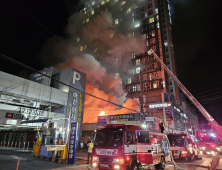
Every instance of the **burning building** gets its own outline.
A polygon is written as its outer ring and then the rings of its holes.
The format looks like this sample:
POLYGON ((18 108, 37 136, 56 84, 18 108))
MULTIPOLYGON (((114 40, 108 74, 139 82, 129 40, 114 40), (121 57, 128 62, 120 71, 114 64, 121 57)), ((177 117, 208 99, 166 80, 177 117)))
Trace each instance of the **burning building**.
MULTIPOLYGON (((147 54, 148 49, 153 49, 175 75, 176 73, 171 33, 171 21, 169 0, 148 0, 144 1, 140 0, 137 1, 133 0, 81 0, 79 6, 79 12, 73 15, 69 18, 64 37, 53 37, 48 40, 42 49, 41 53, 42 61, 50 65, 56 65, 55 67, 62 70, 72 67, 77 69, 87 74, 86 92, 102 98, 109 101, 126 107, 134 111, 134 113, 139 112, 140 102, 147 116, 154 116, 166 121, 164 123, 170 122, 169 126, 174 127, 173 118, 173 105, 177 108, 180 103, 178 92, 178 88, 153 57, 147 54)), ((131 111, 94 98, 86 94, 84 116, 84 123, 96 123, 99 115, 103 110, 107 115, 120 114, 127 114, 131 111)), ((183 129, 185 125, 179 127, 183 129)))

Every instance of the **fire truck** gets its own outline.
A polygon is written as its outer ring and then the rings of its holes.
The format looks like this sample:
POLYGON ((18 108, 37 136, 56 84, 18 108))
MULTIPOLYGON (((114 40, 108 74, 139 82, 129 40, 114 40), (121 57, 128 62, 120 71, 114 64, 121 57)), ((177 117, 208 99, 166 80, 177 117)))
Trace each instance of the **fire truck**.
POLYGON ((172 156, 175 158, 187 158, 190 162, 192 159, 193 158, 198 158, 198 153, 199 153, 197 145, 191 138, 191 136, 187 134, 168 134, 168 138, 171 146, 170 148, 172 152, 172 156))
POLYGON ((141 167, 155 167, 158 169, 165 169, 165 162, 172 161, 169 153, 167 138, 166 134, 162 133, 152 132, 148 130, 144 130, 142 127, 133 125, 117 124, 110 124, 102 128, 97 130, 94 137, 94 141, 92 167, 102 169, 127 170, 133 170, 138 169, 141 167))

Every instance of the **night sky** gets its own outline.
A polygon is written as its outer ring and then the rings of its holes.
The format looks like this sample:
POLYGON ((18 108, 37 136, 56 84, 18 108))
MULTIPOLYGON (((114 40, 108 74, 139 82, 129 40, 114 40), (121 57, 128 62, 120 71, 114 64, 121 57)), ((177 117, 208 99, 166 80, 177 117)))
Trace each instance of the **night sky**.
MULTIPOLYGON (((221 53, 222 45, 222 22, 222 12, 221 8, 222 2, 219 0, 170 0, 172 17, 172 33, 178 78, 198 100, 216 120, 222 123, 222 57, 221 53)), ((78 10, 78 0, 37 0, 33 1, 27 0, 0 0, 0 53, 17 60, 38 70, 44 69, 44 66, 41 62, 39 54, 42 47, 48 38, 52 37, 54 34, 58 36, 64 36, 63 31, 67 23, 67 19, 78 10), (24 11, 23 13, 20 9, 24 11)), ((0 59, 0 70, 12 74, 27 78, 29 77, 30 72, 20 67, 0 59)), ((197 113, 201 121, 202 118, 199 112, 197 113)))

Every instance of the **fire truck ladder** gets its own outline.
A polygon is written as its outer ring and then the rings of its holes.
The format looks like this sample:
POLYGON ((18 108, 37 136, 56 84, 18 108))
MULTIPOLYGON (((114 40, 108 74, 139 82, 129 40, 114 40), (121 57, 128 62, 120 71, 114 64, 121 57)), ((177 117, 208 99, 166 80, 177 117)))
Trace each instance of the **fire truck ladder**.
POLYGON ((214 119, 205 109, 196 99, 185 87, 177 78, 169 69, 164 63, 152 49, 148 51, 149 56, 150 55, 153 55, 156 60, 163 66, 166 72, 174 81, 177 85, 183 92, 188 98, 196 107, 208 121, 209 123, 212 127, 217 133, 219 135, 222 137, 222 128, 214 119))

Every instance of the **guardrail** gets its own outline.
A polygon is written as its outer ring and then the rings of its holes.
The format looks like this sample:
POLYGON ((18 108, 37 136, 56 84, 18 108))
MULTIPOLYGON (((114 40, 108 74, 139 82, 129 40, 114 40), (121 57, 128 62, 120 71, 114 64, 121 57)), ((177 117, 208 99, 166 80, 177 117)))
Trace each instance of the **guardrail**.
POLYGON ((33 148, 33 147, 35 143, 34 141, 19 142, 17 142, 11 141, 13 142, 7 141, 1 141, 0 144, 0 146, 9 147, 21 148, 26 149, 24 148, 28 149, 33 148))

